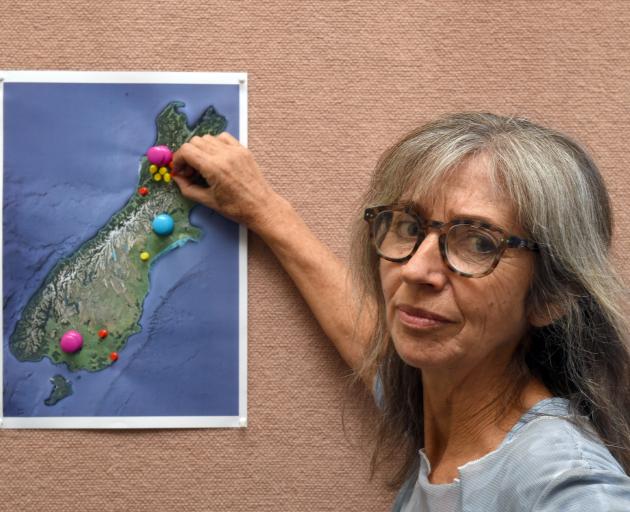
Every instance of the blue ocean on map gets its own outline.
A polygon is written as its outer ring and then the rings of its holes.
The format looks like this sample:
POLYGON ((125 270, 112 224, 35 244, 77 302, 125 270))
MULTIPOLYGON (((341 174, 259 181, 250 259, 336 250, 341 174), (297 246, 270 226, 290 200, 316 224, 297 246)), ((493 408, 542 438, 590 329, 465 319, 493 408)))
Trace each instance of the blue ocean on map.
POLYGON ((203 206, 195 206, 190 217, 191 223, 203 230, 202 238, 172 250, 153 262, 150 277, 150 289, 144 304, 140 332, 129 338, 116 363, 99 372, 70 372, 65 365, 53 365, 47 358, 37 362, 20 362, 9 352, 9 339, 26 304, 58 260, 68 256, 89 239, 135 194, 141 158, 156 139, 155 117, 172 101, 181 101, 191 126, 210 105, 228 119, 227 131, 239 137, 238 85, 114 84, 10 83, 4 84, 3 308, 3 415, 15 417, 102 416, 238 416, 238 344, 239 226, 203 206), (50 406, 43 404, 52 391, 51 377, 61 374, 72 384, 73 394, 50 406))

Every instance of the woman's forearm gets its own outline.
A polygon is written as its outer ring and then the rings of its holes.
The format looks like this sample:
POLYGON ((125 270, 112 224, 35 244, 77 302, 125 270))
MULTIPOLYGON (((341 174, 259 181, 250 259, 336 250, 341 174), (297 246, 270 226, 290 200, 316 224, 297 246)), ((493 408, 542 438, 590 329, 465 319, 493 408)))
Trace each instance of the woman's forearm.
POLYGON ((332 341, 342 357, 352 369, 358 368, 367 342, 372 334, 373 306, 367 303, 361 310, 356 300, 346 266, 314 235, 288 201, 277 194, 266 181, 251 152, 230 135, 224 133, 218 136, 194 137, 176 152, 173 159, 175 168, 173 175, 183 195, 216 210, 232 220, 244 224, 262 238, 272 250, 303 296, 325 333, 332 341), (209 186, 201 186, 189 177, 188 171, 199 173, 209 186))
POLYGON ((353 369, 358 368, 366 344, 372 333, 372 304, 364 304, 361 308, 353 289, 347 266, 327 247, 315 236, 291 205, 284 198, 277 197, 273 203, 273 214, 268 217, 266 223, 255 230, 271 249, 302 295, 325 333, 331 340, 346 363, 353 369))

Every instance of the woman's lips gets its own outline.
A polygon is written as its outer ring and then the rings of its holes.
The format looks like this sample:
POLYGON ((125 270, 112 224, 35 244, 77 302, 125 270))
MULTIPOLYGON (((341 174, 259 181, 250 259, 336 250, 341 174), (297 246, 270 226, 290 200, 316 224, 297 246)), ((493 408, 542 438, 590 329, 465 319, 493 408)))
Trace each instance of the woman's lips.
POLYGON ((399 320, 405 325, 417 329, 422 329, 440 327, 453 322, 439 315, 422 309, 404 305, 397 306, 397 313, 399 320))

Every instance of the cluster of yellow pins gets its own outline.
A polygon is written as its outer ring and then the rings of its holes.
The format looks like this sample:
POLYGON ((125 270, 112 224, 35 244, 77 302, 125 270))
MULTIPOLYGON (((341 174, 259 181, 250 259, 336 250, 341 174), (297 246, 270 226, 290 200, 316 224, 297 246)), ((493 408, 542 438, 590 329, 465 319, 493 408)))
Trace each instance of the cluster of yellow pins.
POLYGON ((164 166, 158 168, 158 165, 152 164, 149 168, 150 173, 153 175, 153 178, 156 182, 163 181, 167 183, 171 181, 171 176, 169 168, 164 166))

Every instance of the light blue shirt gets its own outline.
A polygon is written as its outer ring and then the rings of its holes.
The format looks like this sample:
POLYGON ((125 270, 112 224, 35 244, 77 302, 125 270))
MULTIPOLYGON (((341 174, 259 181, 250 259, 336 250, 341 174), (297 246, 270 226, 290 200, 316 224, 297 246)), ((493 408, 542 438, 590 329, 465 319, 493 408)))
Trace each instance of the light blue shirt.
POLYGON ((431 471, 429 462, 424 453, 420 451, 420 470, 418 475, 407 482, 399 492, 392 510, 398 512, 630 512, 630 479, 595 434, 586 432, 569 421, 568 401, 561 398, 549 398, 538 403, 520 419, 497 449, 481 458, 459 467, 459 478, 448 484, 431 484, 427 478, 431 471))

